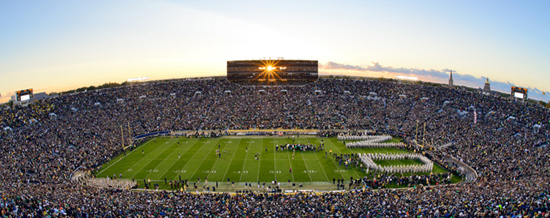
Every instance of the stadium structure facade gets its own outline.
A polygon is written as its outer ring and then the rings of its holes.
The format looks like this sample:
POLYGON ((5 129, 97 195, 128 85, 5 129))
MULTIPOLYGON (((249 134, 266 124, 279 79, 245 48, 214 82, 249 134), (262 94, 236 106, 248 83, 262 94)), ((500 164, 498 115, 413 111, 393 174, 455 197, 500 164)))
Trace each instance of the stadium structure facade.
POLYGON ((277 60, 235 60, 227 62, 227 78, 230 82, 242 85, 302 85, 315 82, 318 78, 318 60, 287 60, 279 59, 277 60))

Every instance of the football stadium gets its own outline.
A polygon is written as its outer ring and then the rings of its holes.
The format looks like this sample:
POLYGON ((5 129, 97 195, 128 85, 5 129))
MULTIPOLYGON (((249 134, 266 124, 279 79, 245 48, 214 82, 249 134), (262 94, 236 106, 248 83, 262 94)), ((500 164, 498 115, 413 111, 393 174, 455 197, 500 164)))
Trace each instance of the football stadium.
POLYGON ((6 154, 3 163, 3 203, 18 207, 20 211, 61 211, 72 216, 92 215, 103 216, 106 210, 115 214, 220 215, 236 216, 240 214, 290 216, 333 214, 356 216, 367 213, 385 214, 386 205, 391 205, 391 214, 428 212, 434 214, 454 210, 469 214, 490 212, 484 208, 499 205, 500 212, 519 213, 541 210, 548 202, 548 172, 547 127, 537 127, 533 132, 532 120, 549 120, 548 110, 533 104, 461 89, 388 80, 321 78, 312 83, 292 86, 260 86, 235 84, 222 77, 157 81, 75 93, 38 101, 2 111, 2 146, 6 154), (269 210, 254 209, 277 204, 269 210))
POLYGON ((25 1, 0 1, 0 213, 0 217, 109 217, 244 217, 438 217, 550 217, 550 104, 547 96, 550 62, 548 1, 511 2, 445 1, 293 1, 289 2, 235 1, 33 1, 25 1))

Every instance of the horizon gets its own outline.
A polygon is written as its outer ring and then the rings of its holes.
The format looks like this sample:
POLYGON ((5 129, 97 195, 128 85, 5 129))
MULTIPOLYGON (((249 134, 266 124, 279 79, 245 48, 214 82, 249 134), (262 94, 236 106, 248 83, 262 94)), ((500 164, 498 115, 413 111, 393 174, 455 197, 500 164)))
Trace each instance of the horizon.
POLYGON ((122 83, 129 78, 149 76, 151 80, 157 80, 226 75, 226 60, 271 58, 282 57, 289 59, 313 59, 319 61, 319 75, 343 75, 392 79, 396 76, 413 76, 422 81, 446 84, 451 69, 455 85, 476 88, 482 87, 486 78, 490 80, 492 90, 509 93, 511 85, 528 88, 530 99, 549 101, 542 93, 550 91, 544 81, 550 81, 550 62, 550 46, 548 42, 550 19, 546 12, 550 2, 540 1, 529 2, 497 1, 482 2, 470 1, 457 2, 357 1, 344 2, 284 1, 277 4, 247 1, 231 2, 169 1, 144 0, 134 1, 63 2, 59 1, 0 2, 0 26, 4 31, 0 38, 0 103, 7 102, 17 90, 33 88, 35 93, 62 92, 82 87, 97 86, 110 82, 122 83))
MULTIPOLYGON (((398 81, 403 81, 411 83, 419 82, 420 83, 426 83, 443 85, 447 85, 448 83, 433 82, 429 81, 405 79, 401 79, 394 77, 372 77, 356 75, 342 74, 320 74, 318 78, 333 76, 333 79, 337 79, 338 77, 361 78, 371 80, 375 80, 380 79, 398 81)), ((77 87, 73 89, 68 90, 54 91, 48 93, 44 92, 49 95, 53 94, 66 93, 72 91, 79 93, 75 90, 77 89, 93 87, 97 87, 108 84, 116 84, 121 85, 125 83, 132 83, 132 81, 124 80, 126 81, 118 82, 111 81, 98 84, 94 84, 86 86, 77 87)), ((134 85, 142 83, 161 82, 172 80, 196 79, 222 77, 223 78, 227 75, 218 75, 214 76, 192 77, 172 78, 153 80, 147 79, 136 81, 134 85)), ((462 87, 469 88, 477 90, 483 90, 483 86, 475 87, 464 85, 456 85, 455 83, 454 87, 462 87)), ((506 91, 495 90, 491 88, 491 91, 499 93, 503 93, 509 95, 511 94, 506 91)), ((528 97, 528 99, 539 101, 539 100, 528 97)), ((282 85, 285 86, 295 86, 293 85, 282 85)), ((270 85, 264 85, 266 86, 270 86, 270 85)), ((265 86, 263 85, 259 85, 260 86, 265 86)))

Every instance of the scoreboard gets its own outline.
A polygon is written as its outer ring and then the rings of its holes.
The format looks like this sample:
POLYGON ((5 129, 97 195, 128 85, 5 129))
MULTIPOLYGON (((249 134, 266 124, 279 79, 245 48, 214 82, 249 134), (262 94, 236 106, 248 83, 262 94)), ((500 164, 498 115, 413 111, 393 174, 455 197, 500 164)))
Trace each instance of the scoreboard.
POLYGON ((524 88, 518 87, 511 86, 511 95, 517 98, 523 99, 527 99, 527 96, 528 90, 524 88))
POLYGON ((26 90, 22 90, 16 91, 16 101, 23 101, 28 100, 32 98, 33 98, 33 89, 24 89, 26 90))
POLYGON ((227 61, 227 79, 231 82, 243 85, 301 85, 315 82, 318 78, 318 60, 281 60, 243 60, 227 61))

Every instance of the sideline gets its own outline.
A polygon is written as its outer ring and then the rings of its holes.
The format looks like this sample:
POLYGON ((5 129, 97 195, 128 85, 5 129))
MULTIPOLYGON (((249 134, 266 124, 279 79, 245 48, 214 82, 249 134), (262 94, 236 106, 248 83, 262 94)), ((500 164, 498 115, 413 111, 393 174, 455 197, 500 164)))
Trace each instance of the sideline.
POLYGON ((112 164, 104 169, 103 169, 95 175, 97 175, 102 173, 109 168, 117 163, 121 160, 125 158, 127 156, 134 152, 136 150, 137 150, 137 148, 142 146, 145 145, 150 142, 153 141, 152 139, 143 144, 137 147, 133 150, 123 157, 117 160, 112 164))

